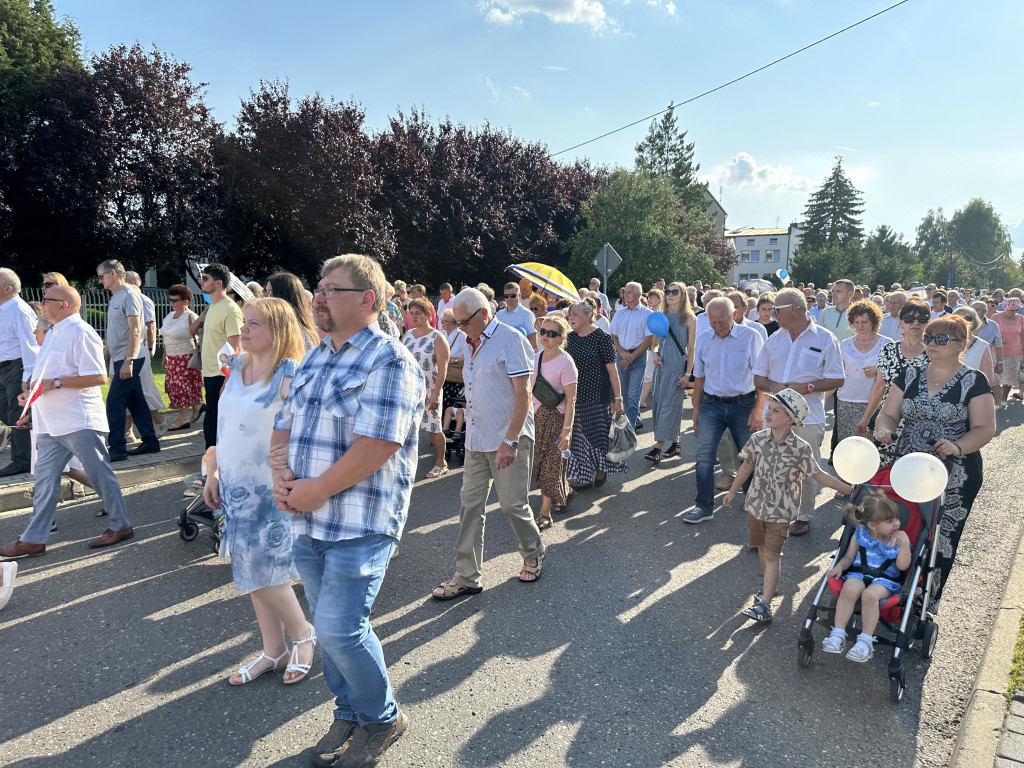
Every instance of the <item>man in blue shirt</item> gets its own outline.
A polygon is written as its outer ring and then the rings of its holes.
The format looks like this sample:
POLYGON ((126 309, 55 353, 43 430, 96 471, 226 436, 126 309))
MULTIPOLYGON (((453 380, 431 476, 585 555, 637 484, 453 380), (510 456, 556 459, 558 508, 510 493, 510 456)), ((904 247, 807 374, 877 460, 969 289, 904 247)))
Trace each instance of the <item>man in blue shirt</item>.
POLYGON ((528 340, 532 348, 537 349, 537 336, 535 328, 535 317, 527 308, 520 303, 520 285, 514 282, 507 282, 504 289, 505 308, 497 311, 495 319, 520 331, 528 340))

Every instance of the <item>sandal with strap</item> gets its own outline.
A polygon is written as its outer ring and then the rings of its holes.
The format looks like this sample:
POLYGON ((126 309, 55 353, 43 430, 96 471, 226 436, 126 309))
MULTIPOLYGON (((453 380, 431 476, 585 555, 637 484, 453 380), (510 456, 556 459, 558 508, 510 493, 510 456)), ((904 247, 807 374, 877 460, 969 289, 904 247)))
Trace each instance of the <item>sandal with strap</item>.
POLYGON ((442 601, 452 600, 466 596, 479 594, 483 591, 483 587, 468 587, 463 585, 452 579, 451 581, 442 583, 432 591, 432 597, 437 600, 442 601))
POLYGON ((275 658, 270 656, 264 652, 251 662, 239 668, 236 673, 241 676, 241 680, 236 683, 228 679, 229 684, 234 686, 246 684, 269 672, 278 670, 280 662, 288 655, 289 651, 287 650, 275 658), (252 673, 253 667, 265 659, 273 663, 271 666, 264 669, 255 674, 252 673))
POLYGON ((681 450, 679 441, 674 441, 667 450, 663 452, 663 457, 667 458, 671 458, 676 456, 680 454, 681 450))
POLYGON ((860 663, 866 662, 872 658, 874 654, 874 643, 872 637, 867 637, 863 634, 858 637, 856 642, 846 654, 846 658, 852 661, 860 663))
POLYGON ((439 477, 449 472, 449 468, 446 464, 444 465, 435 465, 426 475, 426 479, 431 479, 439 477))
POLYGON ((577 494, 576 490, 571 487, 563 504, 557 504, 552 506, 552 512, 560 514, 564 514, 567 510, 569 506, 575 498, 577 494))
POLYGON ((535 559, 536 565, 530 565, 528 561, 524 560, 522 569, 519 575, 520 582, 527 583, 533 583, 539 580, 541 576, 543 560, 546 553, 542 553, 535 559), (523 578, 527 574, 531 575, 533 578, 523 578))
POLYGON ((644 459, 651 461, 653 465, 657 465, 661 460, 662 456, 662 452, 660 448, 654 447, 644 454, 644 459))
POLYGON ((552 527, 553 523, 551 516, 542 514, 539 514, 537 522, 539 530, 546 530, 552 527))
POLYGON ((846 638, 845 634, 839 634, 833 631, 822 641, 822 650, 824 653, 839 654, 843 652, 845 644, 846 638))
POLYGON ((315 650, 317 639, 314 626, 309 624, 309 634, 305 639, 293 641, 289 662, 285 670, 285 674, 299 672, 302 674, 298 677, 290 679, 283 679, 284 684, 293 684, 302 681, 310 670, 312 665, 312 653, 309 664, 305 664, 299 663, 298 649, 301 644, 312 643, 312 649, 315 650))

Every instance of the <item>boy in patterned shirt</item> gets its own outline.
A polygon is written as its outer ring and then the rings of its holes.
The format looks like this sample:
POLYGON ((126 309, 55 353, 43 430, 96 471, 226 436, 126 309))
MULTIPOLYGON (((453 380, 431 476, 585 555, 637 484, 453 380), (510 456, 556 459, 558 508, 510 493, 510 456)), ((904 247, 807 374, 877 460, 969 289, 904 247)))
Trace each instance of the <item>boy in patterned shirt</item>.
POLYGON ((800 426, 808 413, 808 406, 804 398, 791 388, 774 394, 766 393, 767 403, 765 418, 767 429, 754 433, 738 455, 743 461, 723 502, 729 508, 736 494, 752 473, 753 478, 744 499, 748 517, 749 546, 757 546, 763 572, 763 589, 755 598, 753 606, 744 610, 742 614, 760 623, 768 623, 773 619, 769 603, 775 594, 781 570, 781 553, 791 523, 798 515, 801 503, 801 485, 804 475, 811 475, 819 483, 847 494, 852 493, 852 487, 821 470, 815 459, 810 445, 791 430, 793 426, 800 426))

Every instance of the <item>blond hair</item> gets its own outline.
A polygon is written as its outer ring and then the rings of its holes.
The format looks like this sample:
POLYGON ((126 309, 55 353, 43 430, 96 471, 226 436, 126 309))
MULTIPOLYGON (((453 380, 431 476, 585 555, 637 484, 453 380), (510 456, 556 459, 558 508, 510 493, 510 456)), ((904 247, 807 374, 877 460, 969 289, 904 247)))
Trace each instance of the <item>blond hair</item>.
POLYGON ((896 503, 880 491, 872 491, 865 499, 861 505, 847 504, 844 513, 847 520, 857 525, 865 525, 869 523, 878 523, 898 519, 899 509, 896 503))
POLYGON ((373 312, 378 314, 384 310, 386 302, 385 287, 387 282, 382 269, 377 261, 364 255, 356 254, 345 254, 328 259, 323 265, 320 275, 324 276, 338 269, 345 269, 354 287, 360 290, 371 290, 374 294, 373 312))
POLYGON ((567 322, 561 315, 551 314, 539 319, 540 327, 543 328, 548 325, 555 325, 561 334, 561 340, 558 347, 564 349, 570 328, 567 322))
MULTIPOLYGON (((244 312, 255 311, 271 338, 273 345, 273 362, 263 380, 264 385, 270 382, 278 365, 286 358, 300 362, 305 351, 301 330, 291 305, 283 299, 272 297, 250 299, 245 306, 244 312)), ((246 355, 243 369, 251 364, 251 356, 246 355)))

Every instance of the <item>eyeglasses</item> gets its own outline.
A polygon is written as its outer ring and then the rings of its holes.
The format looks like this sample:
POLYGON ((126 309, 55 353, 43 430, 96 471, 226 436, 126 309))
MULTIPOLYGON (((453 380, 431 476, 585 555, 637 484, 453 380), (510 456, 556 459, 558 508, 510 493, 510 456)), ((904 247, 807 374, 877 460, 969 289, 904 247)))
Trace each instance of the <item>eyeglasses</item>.
POLYGON ((185 298, 181 297, 170 297, 169 301, 172 303, 187 301, 185 298))
POLYGON ((464 320, 456 320, 457 324, 462 327, 468 326, 472 320, 483 308, 479 308, 468 317, 464 320))
POLYGON ((534 307, 530 310, 535 314, 539 314, 544 311, 544 310, 538 307, 534 307))
POLYGON ((42 284, 42 288, 45 289, 59 285, 55 282, 43 282, 42 284))
POLYGON ((998 307, 998 303, 996 302, 991 302, 987 303, 988 308, 989 307, 996 308, 998 307))
POLYGON ((321 297, 327 300, 332 299, 338 292, 363 292, 368 289, 350 288, 342 288, 329 287, 325 288, 318 288, 313 291, 314 297, 321 297))
POLYGON ((908 324, 927 324, 930 320, 930 315, 921 315, 909 314, 900 318, 901 321, 908 324))
POLYGON ((677 295, 681 293, 681 289, 675 288, 669 288, 664 291, 666 295, 677 295))
POLYGON ((545 329, 541 329, 537 332, 542 336, 547 336, 551 338, 557 338, 562 336, 561 331, 555 330, 545 329))
POLYGON ((796 306, 792 304, 789 304, 785 305, 775 305, 772 311, 774 313, 772 314, 777 314, 780 309, 782 309, 794 306, 796 306))
POLYGON ((950 341, 959 342, 963 340, 950 337, 949 335, 944 333, 936 334, 932 334, 924 333, 922 338, 925 345, 931 344, 933 343, 939 346, 946 346, 950 341))
POLYGON ((519 298, 519 294, 513 294, 515 293, 511 294, 504 294, 504 298, 507 299, 519 298))
POLYGON ((54 302, 63 303, 67 300, 58 298, 50 297, 44 297, 40 300, 44 302, 50 301, 54 302))

